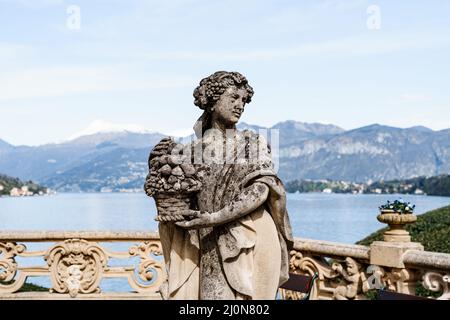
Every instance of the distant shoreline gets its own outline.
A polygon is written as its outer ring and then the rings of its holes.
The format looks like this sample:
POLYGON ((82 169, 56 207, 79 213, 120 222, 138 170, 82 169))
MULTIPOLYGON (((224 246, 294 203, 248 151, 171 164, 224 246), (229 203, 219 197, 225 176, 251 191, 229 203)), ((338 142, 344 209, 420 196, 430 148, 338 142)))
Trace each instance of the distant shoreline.
POLYGON ((298 192, 303 193, 315 192, 322 193, 335 193, 358 194, 397 194, 443 196, 450 197, 450 174, 431 177, 418 177, 410 179, 400 180, 380 181, 376 182, 360 183, 344 181, 324 180, 294 180, 286 183, 286 191, 290 193, 298 192))
POLYGON ((0 174, 0 197, 6 196, 11 197, 22 197, 39 196, 48 195, 54 193, 52 189, 42 186, 32 181, 23 181, 18 178, 13 177, 2 174, 0 174))
MULTIPOLYGON (((380 193, 382 194, 374 193, 361 193, 339 192, 327 192, 314 191, 310 192, 286 192, 287 195, 309 195, 325 195, 323 196, 332 195, 339 195, 362 196, 368 195, 373 196, 387 196, 392 195, 400 197, 403 196, 408 196, 431 197, 441 197, 450 198, 447 196, 438 195, 420 194, 413 194, 391 193, 380 193)), ((88 194, 97 195, 123 195, 142 194, 146 195, 144 191, 134 192, 121 192, 117 191, 107 192, 89 191, 83 192, 72 192, 54 192, 50 194, 39 195, 27 196, 20 196, 0 195, 0 199, 3 198, 16 198, 18 199, 23 198, 44 197, 48 196, 67 195, 84 195, 88 194)))

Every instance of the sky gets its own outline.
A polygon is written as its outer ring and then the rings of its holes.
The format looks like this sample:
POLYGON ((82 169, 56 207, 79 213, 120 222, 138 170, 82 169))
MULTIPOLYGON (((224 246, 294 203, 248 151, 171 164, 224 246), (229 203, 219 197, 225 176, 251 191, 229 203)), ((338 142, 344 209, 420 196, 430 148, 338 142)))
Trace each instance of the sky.
POLYGON ((218 70, 238 71, 245 75, 256 92, 241 120, 248 123, 267 126, 286 120, 335 124, 347 130, 376 123, 404 128, 421 125, 437 130, 450 128, 450 1, 442 0, 419 1, 311 0, 300 1, 230 0, 225 1, 187 0, 156 1, 150 0, 70 0, 0 0, 0 138, 14 145, 36 145, 64 140, 103 126, 115 128, 136 128, 176 135, 188 134, 201 112, 193 103, 192 93, 200 80, 218 70))

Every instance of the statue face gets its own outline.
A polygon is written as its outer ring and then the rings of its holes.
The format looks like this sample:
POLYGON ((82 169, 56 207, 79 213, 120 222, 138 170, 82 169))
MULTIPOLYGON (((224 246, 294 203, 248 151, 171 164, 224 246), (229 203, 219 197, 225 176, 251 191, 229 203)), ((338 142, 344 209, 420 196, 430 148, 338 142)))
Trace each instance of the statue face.
POLYGON ((353 275, 357 273, 358 271, 358 267, 356 263, 352 260, 349 258, 347 258, 346 261, 347 271, 349 275, 353 275))
POLYGON ((241 89, 234 87, 229 87, 221 96, 214 106, 213 114, 219 121, 228 125, 232 125, 236 124, 239 120, 244 110, 246 95, 247 94, 245 89, 241 89))

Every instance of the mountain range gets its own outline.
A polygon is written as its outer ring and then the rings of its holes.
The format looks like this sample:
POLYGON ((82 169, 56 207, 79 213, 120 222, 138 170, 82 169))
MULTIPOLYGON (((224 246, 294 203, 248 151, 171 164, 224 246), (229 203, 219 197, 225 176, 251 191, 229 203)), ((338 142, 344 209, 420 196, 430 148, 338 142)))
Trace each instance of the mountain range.
MULTIPOLYGON (((305 123, 288 120, 277 124, 270 128, 241 123, 238 129, 279 129, 279 176, 286 181, 297 179, 325 179, 361 182, 411 178, 419 176, 433 176, 450 172, 450 129, 438 131, 419 126, 403 129, 375 124, 351 130, 345 130, 337 126, 314 123, 305 123)), ((147 159, 150 149, 166 135, 159 133, 142 133, 127 131, 118 132, 101 132, 79 137, 69 141, 33 147, 29 146, 14 146, 0 139, 0 173, 34 181, 60 191, 73 192, 83 191, 87 192, 141 190, 148 171, 147 159)))

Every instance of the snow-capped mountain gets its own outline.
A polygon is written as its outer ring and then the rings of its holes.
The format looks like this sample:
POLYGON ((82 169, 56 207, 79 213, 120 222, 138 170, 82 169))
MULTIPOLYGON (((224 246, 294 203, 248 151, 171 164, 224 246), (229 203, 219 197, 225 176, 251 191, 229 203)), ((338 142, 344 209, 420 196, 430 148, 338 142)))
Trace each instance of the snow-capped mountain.
POLYGON ((102 133, 128 133, 149 134, 156 133, 146 129, 141 126, 134 124, 117 124, 102 120, 96 120, 91 123, 84 129, 74 134, 67 139, 67 141, 71 141, 77 139, 81 137, 94 135, 102 133))

